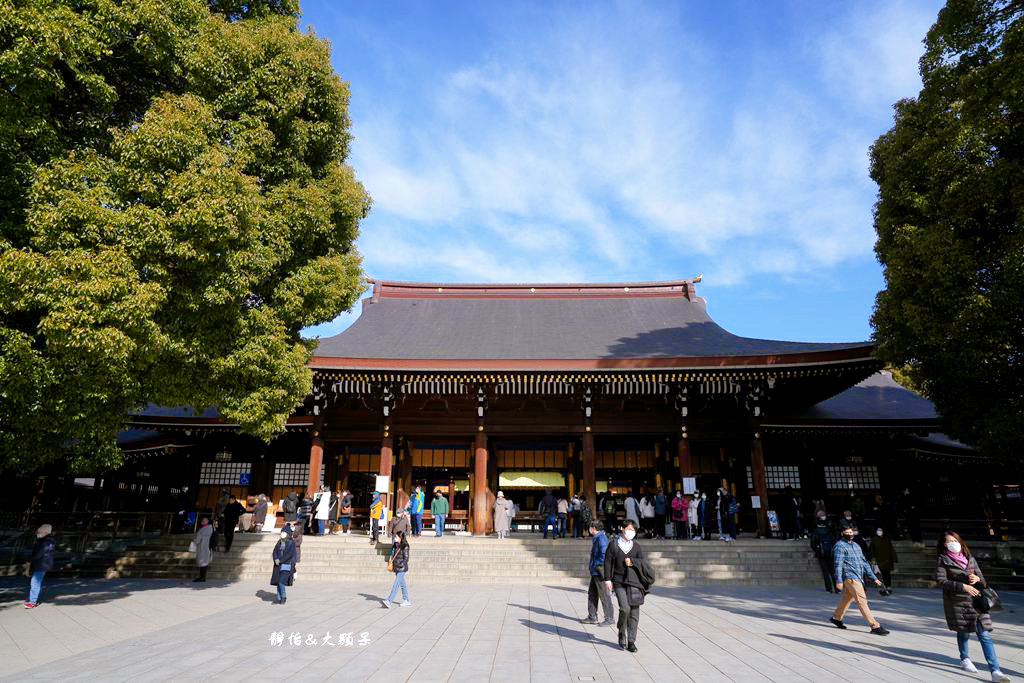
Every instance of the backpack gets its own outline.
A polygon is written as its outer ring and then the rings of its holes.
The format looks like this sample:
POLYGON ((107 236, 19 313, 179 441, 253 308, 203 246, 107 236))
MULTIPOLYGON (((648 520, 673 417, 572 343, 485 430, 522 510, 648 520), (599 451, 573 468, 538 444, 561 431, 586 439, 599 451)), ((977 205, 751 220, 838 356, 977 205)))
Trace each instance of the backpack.
POLYGON ((606 497, 603 502, 603 509, 605 514, 610 515, 615 514, 616 506, 615 499, 611 497, 606 497))

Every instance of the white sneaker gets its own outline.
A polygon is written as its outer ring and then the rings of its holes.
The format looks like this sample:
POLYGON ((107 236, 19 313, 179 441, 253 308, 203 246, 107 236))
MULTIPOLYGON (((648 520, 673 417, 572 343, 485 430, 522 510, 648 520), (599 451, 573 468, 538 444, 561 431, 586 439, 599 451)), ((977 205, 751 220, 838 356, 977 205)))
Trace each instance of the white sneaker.
POLYGON ((991 677, 992 681, 998 683, 1007 682, 1011 680, 1008 676, 999 670, 991 672, 991 677))
POLYGON ((969 658, 965 658, 960 661, 960 666, 963 671, 970 673, 978 673, 977 669, 973 663, 969 658))
POLYGON ((381 600, 382 606, 385 608, 390 609, 392 605, 391 601, 385 600, 381 600))
POLYGON ((409 600, 405 600, 399 604, 401 605, 399 606, 404 607, 411 606, 412 604, 409 600))

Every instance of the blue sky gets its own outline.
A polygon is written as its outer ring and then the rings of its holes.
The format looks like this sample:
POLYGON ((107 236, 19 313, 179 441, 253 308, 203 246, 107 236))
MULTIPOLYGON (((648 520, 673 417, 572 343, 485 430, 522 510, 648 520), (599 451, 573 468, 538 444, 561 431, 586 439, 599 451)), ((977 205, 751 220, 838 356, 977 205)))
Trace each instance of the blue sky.
MULTIPOLYGON (((884 282, 873 252, 872 208, 877 190, 868 175, 868 146, 892 125, 892 103, 919 92, 917 65, 925 35, 942 2, 504 2, 345 2, 304 0, 302 22, 331 44, 333 65, 350 87, 353 146, 350 161, 375 202, 358 242, 368 276, 385 279, 460 282, 588 282, 666 280, 705 275, 697 292, 708 300, 710 315, 727 329, 743 336, 813 341, 851 341, 869 338, 872 301, 884 282)), ((359 312, 355 311, 305 332, 327 337, 346 328, 359 312)))

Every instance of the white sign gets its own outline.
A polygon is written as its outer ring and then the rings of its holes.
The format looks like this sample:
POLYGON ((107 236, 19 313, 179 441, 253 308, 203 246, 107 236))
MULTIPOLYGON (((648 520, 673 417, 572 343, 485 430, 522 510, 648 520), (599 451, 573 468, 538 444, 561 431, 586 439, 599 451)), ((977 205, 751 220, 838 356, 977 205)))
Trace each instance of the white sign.
POLYGON ((754 509, 760 509, 761 505, 760 496, 751 496, 751 507, 754 509))
POLYGON ((692 477, 683 477, 683 493, 686 495, 691 495, 696 492, 696 478, 692 477))
POLYGON ((389 481, 390 477, 388 476, 376 475, 375 490, 376 492, 385 493, 389 492, 389 481))

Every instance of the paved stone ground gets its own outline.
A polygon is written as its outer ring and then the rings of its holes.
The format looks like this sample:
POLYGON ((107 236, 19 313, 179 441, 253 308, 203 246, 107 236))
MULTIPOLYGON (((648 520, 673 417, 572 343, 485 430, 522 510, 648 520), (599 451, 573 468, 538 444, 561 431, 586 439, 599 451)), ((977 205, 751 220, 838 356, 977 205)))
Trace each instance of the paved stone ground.
MULTIPOLYGON (((175 581, 51 581, 44 587, 44 603, 35 610, 22 610, 23 583, 0 582, 0 680, 93 680, 112 681, 289 679, 301 681, 337 680, 436 681, 785 681, 957 681, 989 679, 978 642, 972 638, 971 651, 982 673, 970 677, 957 669, 955 637, 946 629, 938 590, 903 590, 884 600, 871 591, 877 618, 893 632, 888 638, 871 635, 854 608, 846 619, 850 628, 842 632, 825 622, 836 602, 833 595, 805 588, 656 589, 642 610, 637 655, 618 650, 613 628, 585 626, 586 594, 579 588, 503 585, 410 585, 413 607, 384 610, 378 600, 391 586, 383 572, 376 580, 355 584, 301 583, 301 574, 284 607, 271 604, 273 588, 261 582, 195 584, 175 581), (352 646, 338 645, 341 633, 352 633, 352 646), (285 643, 274 647, 269 637, 281 631, 285 643), (290 634, 300 634, 303 645, 290 645, 290 634), (368 633, 369 645, 359 646, 361 633, 368 633), (332 645, 319 644, 329 632, 332 645)), ((1007 610, 996 616, 995 641, 1004 672, 1015 678, 1024 674, 1024 595, 1006 594, 1007 610)))

